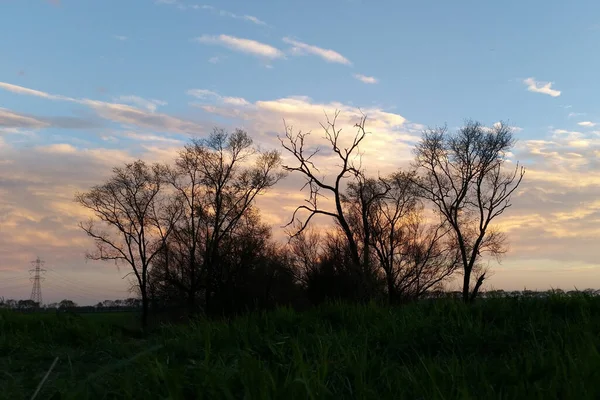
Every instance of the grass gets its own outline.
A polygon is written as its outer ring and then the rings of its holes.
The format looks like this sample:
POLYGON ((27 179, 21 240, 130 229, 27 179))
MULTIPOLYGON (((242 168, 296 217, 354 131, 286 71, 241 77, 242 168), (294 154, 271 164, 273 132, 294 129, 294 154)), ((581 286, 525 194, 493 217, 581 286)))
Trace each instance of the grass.
POLYGON ((199 320, 184 326, 162 326, 144 340, 129 339, 110 327, 119 319, 126 324, 127 315, 93 315, 58 319, 56 315, 30 315, 4 312, 0 316, 0 399, 29 399, 57 356, 59 361, 49 375, 37 398, 46 399, 328 399, 600 399, 600 298, 581 295, 572 296, 556 295, 549 298, 500 298, 483 300, 469 307, 452 300, 431 301, 397 308, 369 305, 330 304, 302 313, 286 309, 240 317, 230 322, 211 322, 199 320))

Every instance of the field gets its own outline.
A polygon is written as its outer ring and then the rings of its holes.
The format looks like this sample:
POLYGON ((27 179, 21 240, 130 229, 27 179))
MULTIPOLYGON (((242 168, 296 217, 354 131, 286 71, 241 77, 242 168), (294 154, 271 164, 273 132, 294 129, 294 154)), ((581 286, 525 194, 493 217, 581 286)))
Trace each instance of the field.
POLYGON ((30 399, 57 356, 58 361, 35 398, 43 399, 300 399, 600 399, 600 297, 555 295, 548 298, 491 298, 467 307, 454 300, 436 300, 395 308, 372 304, 363 306, 331 304, 301 313, 286 309, 240 317, 228 322, 211 322, 200 320, 181 326, 164 325, 143 339, 134 338, 115 328, 115 324, 131 324, 131 314, 99 314, 72 316, 0 313, 0 397, 8 399, 30 399))

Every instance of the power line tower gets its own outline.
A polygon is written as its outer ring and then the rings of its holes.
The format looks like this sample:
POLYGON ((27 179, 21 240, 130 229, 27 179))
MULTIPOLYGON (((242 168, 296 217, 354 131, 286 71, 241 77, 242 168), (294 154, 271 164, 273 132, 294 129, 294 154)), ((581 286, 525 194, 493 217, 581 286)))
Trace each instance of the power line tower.
POLYGON ((40 275, 47 271, 41 268, 45 261, 41 261, 39 257, 31 263, 36 267, 28 271, 31 273, 33 272, 34 274, 33 278, 30 278, 33 283, 30 299, 36 303, 41 306, 42 300, 41 282, 44 278, 40 275))

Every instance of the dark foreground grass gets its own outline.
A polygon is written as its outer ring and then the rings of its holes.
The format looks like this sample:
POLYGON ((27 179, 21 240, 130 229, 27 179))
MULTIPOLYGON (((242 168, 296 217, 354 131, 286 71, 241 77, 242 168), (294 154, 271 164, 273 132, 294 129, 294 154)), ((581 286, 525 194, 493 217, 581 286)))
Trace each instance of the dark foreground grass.
POLYGON ((129 338, 111 327, 112 323, 97 316, 58 318, 54 315, 0 314, 0 397, 8 399, 30 399, 55 358, 59 359, 36 398, 41 399, 287 399, 558 399, 600 399, 600 299, 577 295, 572 297, 487 299, 469 307, 453 300, 441 300, 395 308, 333 304, 303 313, 297 313, 287 309, 237 318, 230 323, 198 321, 186 326, 164 326, 143 340, 129 338))

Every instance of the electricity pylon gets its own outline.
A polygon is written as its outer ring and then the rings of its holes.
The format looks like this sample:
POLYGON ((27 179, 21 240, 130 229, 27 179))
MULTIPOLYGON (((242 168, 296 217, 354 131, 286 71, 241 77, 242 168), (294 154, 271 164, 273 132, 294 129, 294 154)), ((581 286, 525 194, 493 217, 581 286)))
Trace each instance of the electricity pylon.
POLYGON ((41 273, 45 272, 46 270, 41 268, 44 263, 39 257, 31 263, 36 267, 28 272, 33 272, 34 274, 33 278, 29 278, 33 281, 33 285, 31 293, 30 299, 35 302, 40 306, 42 305, 42 300, 41 281, 45 278, 41 277, 41 273))

